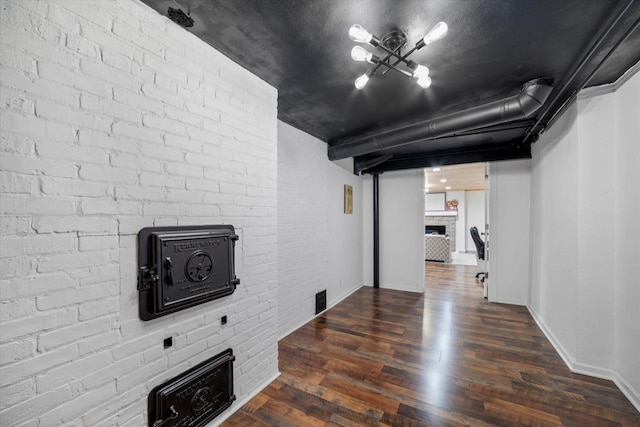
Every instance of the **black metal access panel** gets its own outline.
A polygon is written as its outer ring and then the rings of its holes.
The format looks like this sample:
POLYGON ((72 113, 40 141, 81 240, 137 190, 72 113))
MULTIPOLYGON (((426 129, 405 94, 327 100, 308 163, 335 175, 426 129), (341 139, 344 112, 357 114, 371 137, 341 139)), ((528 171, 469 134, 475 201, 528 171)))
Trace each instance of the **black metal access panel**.
POLYGON ((232 294, 240 281, 235 274, 235 262, 234 254, 235 242, 238 238, 232 225, 208 225, 206 226, 156 227, 143 228, 138 234, 138 256, 139 270, 138 274, 139 312, 141 320, 149 320, 206 302, 232 294))
POLYGON ((229 407, 236 398, 233 385, 233 362, 235 358, 231 349, 227 349, 221 353, 203 362, 170 380, 154 388, 148 396, 148 427, 173 427, 177 426, 192 427, 202 427, 229 407))

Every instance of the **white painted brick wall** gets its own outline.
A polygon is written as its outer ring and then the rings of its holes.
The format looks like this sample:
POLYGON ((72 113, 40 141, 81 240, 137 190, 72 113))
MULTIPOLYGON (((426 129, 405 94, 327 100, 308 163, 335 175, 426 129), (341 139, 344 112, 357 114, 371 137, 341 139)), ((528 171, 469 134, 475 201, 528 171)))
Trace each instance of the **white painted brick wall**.
POLYGON ((134 0, 42 0, 0 0, 0 424, 8 426, 146 426, 147 396, 151 388, 231 346, 235 353, 235 392, 240 402, 277 374, 277 196, 277 93, 273 88, 144 5, 134 0), (236 248, 236 269, 242 281, 234 295, 146 323, 139 320, 136 288, 137 232, 145 226, 212 224, 233 224, 241 238, 236 248), (164 350, 163 339, 173 336, 174 346, 164 350), (220 316, 228 315, 228 324, 221 327, 220 316))
MULTIPOLYGON (((327 308, 363 285, 362 262, 362 184, 360 178, 328 161, 325 143, 284 123, 278 122, 278 188, 277 193, 278 229, 278 328, 279 338, 285 336, 311 319, 315 314, 315 294, 327 289, 327 308), (344 215, 343 192, 345 184, 352 185, 354 192, 354 214, 344 215)), ((266 251, 271 243, 267 234, 260 239, 266 243, 253 249, 266 251)))

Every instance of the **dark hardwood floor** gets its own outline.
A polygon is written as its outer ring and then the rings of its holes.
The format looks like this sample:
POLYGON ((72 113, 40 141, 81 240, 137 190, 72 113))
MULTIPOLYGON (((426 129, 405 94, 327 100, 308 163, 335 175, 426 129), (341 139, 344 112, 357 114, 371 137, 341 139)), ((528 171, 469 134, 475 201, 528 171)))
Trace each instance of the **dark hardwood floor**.
POLYGON ((422 294, 365 287, 279 342, 279 367, 282 375, 225 422, 223 426, 517 426, 565 425, 570 426, 640 426, 640 415, 612 382, 571 373, 537 326, 525 307, 487 303, 482 297, 482 289, 474 280, 475 267, 427 263, 426 292, 422 294))

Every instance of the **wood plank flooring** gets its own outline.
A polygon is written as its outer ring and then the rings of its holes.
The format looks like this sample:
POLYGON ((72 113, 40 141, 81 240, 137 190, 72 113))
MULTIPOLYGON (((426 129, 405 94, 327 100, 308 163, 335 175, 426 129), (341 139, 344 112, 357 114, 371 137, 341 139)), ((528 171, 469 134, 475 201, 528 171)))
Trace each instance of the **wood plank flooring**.
POLYGON ((226 421, 223 426, 503 426, 640 426, 640 415, 612 382, 571 373, 537 326, 525 307, 489 303, 482 298, 482 289, 473 277, 477 267, 427 263, 425 294, 363 288, 321 316, 313 320, 279 342, 279 367, 282 375, 226 421))

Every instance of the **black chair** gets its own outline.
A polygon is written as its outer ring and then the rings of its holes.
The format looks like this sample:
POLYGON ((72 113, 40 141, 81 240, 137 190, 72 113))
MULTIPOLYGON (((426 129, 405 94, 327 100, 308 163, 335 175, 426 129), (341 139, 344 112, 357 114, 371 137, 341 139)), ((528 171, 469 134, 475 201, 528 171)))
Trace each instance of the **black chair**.
MULTIPOLYGON (((470 228, 470 233, 476 247, 477 252, 477 256, 479 260, 485 260, 485 244, 482 240, 479 234, 477 227, 474 226, 470 228)), ((483 283, 485 278, 486 272, 479 272, 474 276, 478 279, 482 276, 481 280, 483 283)))

